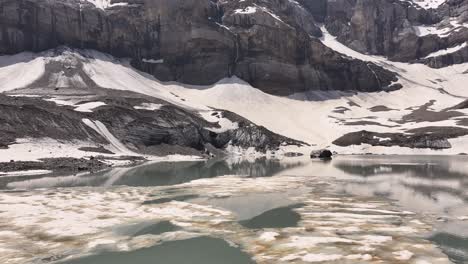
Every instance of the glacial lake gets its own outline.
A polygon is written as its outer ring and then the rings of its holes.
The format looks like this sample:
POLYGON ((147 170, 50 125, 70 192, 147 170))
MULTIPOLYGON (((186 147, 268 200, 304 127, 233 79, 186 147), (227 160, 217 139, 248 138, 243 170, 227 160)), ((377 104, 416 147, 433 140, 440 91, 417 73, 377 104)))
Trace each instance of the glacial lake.
POLYGON ((131 168, 116 168, 89 175, 4 177, 0 179, 0 263, 162 263, 166 264, 253 263, 370 263, 380 260, 387 263, 468 263, 468 156, 340 156, 330 161, 313 161, 305 157, 281 159, 236 159, 146 164, 131 168))

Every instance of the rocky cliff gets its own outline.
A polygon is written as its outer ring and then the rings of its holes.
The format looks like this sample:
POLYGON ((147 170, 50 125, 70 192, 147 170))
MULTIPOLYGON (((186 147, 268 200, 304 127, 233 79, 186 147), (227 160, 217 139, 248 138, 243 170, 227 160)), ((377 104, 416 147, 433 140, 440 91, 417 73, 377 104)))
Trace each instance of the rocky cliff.
POLYGON ((93 153, 110 152, 121 155, 210 154, 261 152, 273 155, 297 151, 289 147, 313 145, 323 147, 334 146, 340 153, 402 151, 461 153, 468 120, 466 112, 453 110, 468 99, 466 92, 468 51, 468 0, 211 0, 0 0, 0 122, 0 157, 34 150, 38 154, 29 158, 54 156, 50 148, 57 146, 58 157, 83 157, 93 153), (47 144, 47 153, 41 152, 47 144))
POLYGON ((468 1, 464 0, 436 1, 365 0, 339 0, 328 3, 327 15, 324 22, 331 33, 338 36, 339 40, 355 50, 371 54, 388 56, 391 60, 411 62, 417 61, 424 62, 433 67, 440 67, 468 61, 466 43, 468 39, 468 1), (455 47, 460 47, 452 52, 435 54, 433 53, 455 47), (435 59, 441 55, 441 60, 435 59))
MULTIPOLYGON (((116 1, 100 1, 98 5, 82 0, 2 0, 0 4, 0 52, 9 54, 25 51, 41 51, 64 45, 78 48, 95 49, 120 57, 132 57, 132 65, 147 72, 164 81, 177 81, 190 84, 211 84, 223 78, 235 75, 270 94, 285 95, 311 90, 341 90, 374 91, 389 89, 392 82, 397 80, 395 74, 371 63, 355 60, 342 55, 323 45, 319 39, 322 34, 318 23, 323 20, 330 21, 339 11, 334 11, 326 1, 304 1, 298 2, 286 0, 263 1, 249 0, 244 1, 148 0, 116 1)), ((344 32, 345 28, 333 32, 344 32)))

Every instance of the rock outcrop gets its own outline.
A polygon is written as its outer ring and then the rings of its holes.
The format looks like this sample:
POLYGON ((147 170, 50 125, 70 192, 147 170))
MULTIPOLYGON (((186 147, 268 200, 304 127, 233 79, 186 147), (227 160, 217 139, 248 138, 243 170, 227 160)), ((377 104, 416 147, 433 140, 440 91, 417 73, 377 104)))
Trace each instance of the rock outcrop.
POLYGON ((406 133, 382 133, 366 131, 361 131, 349 133, 337 139, 332 143, 338 146, 345 147, 355 145, 367 144, 373 146, 377 146, 390 147, 395 146, 412 148, 417 149, 434 149, 432 150, 448 149, 452 147, 452 146, 448 139, 450 139, 468 135, 468 129, 457 127, 424 127, 406 131, 406 133))
POLYGON ((319 150, 315 150, 311 152, 310 157, 310 158, 314 159, 318 159, 327 160, 332 159, 333 154, 330 150, 326 149, 323 149, 319 150))

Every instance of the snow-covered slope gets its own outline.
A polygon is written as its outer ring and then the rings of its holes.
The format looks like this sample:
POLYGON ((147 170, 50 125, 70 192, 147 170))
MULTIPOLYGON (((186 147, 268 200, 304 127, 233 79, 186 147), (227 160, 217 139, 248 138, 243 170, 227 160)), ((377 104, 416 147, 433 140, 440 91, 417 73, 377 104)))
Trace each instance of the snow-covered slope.
MULTIPOLYGON (((382 57, 372 56, 359 53, 341 44, 323 28, 324 35, 322 43, 345 56, 374 63, 399 74, 398 82, 404 88, 392 92, 358 93, 331 91, 312 91, 284 97, 264 93, 236 77, 225 79, 211 86, 192 86, 175 83, 165 83, 135 69, 125 60, 120 60, 98 52, 68 50, 59 56, 53 56, 53 60, 64 64, 77 59, 82 65, 81 79, 88 78, 99 87, 122 91, 131 91, 162 100, 187 110, 199 113, 209 122, 217 121, 221 128, 209 130, 220 132, 237 128, 237 123, 229 120, 214 120, 213 109, 224 109, 240 115, 259 125, 263 126, 275 133, 308 143, 317 147, 331 147, 341 153, 428 153, 457 154, 464 151, 468 138, 450 138, 451 147, 435 151, 428 148, 415 149, 363 145, 354 145, 343 147, 332 145, 334 141, 346 134, 362 130, 380 133, 394 133, 403 134, 412 129, 432 127, 466 128, 461 120, 468 114, 468 110, 462 109, 447 114, 447 109, 461 103, 468 98, 468 92, 465 84, 468 83, 468 64, 459 64, 439 69, 434 69, 422 64, 412 64, 391 62, 382 57)), ((20 87, 26 87, 42 76, 45 71, 45 64, 51 59, 49 51, 38 55, 24 54, 0 57, 0 61, 6 66, 0 68, 0 91, 11 91, 20 87), (13 75, 12 72, 28 73, 28 78, 13 75)), ((62 75, 61 83, 70 83, 67 78, 76 78, 76 74, 69 77, 62 75)), ((114 138, 109 142, 117 149, 123 149, 114 138)), ((99 107, 106 106, 104 102, 87 100, 94 107, 96 102, 100 102, 99 107)), ((162 104, 154 104, 157 108, 148 111, 158 112, 162 104)), ((92 113, 94 110, 86 108, 84 103, 81 107, 92 113)), ((76 103, 67 104, 71 106, 76 107, 76 103)), ((138 109, 139 103, 133 109, 138 109)))
POLYGON ((38 160, 42 158, 52 158, 63 157, 78 158, 97 155, 103 156, 106 161, 119 157, 155 159, 160 160, 158 156, 176 153, 186 154, 188 159, 193 159, 193 155, 223 154, 225 150, 243 151, 252 148, 248 152, 257 155, 256 151, 267 153, 282 145, 292 144, 297 145, 301 143, 270 132, 235 114, 212 108, 189 98, 185 98, 175 93, 182 86, 177 83, 163 83, 146 74, 132 68, 127 59, 120 60, 95 51, 85 50, 75 50, 63 47, 33 55, 23 53, 12 56, 0 56, 0 60, 5 66, 0 68, 0 91, 8 95, 0 94, 0 119, 4 123, 0 130, 0 162, 38 160))
POLYGON ((33 54, 34 53, 22 53, 17 55, 7 56, 1 56, 0 61, 0 92, 4 92, 8 90, 24 87, 32 83, 43 75, 45 70, 45 65, 44 58, 33 54))
MULTIPOLYGON (((433 69, 421 64, 411 64, 391 62, 381 57, 364 55, 350 49, 340 43, 324 30, 325 34, 322 42, 331 48, 347 56, 366 61, 372 62, 397 72, 400 76, 399 83, 403 85, 403 89, 389 93, 385 92, 375 93, 361 93, 349 95, 336 92, 312 92, 294 95, 288 98, 269 95, 251 87, 247 83, 235 78, 222 81, 212 87, 201 89, 189 89, 179 86, 170 87, 174 92, 194 101, 214 107, 226 109, 237 113, 278 133, 324 147, 330 145, 333 140, 344 134, 365 129, 370 131, 400 133, 408 129, 431 126, 447 126, 458 127, 456 118, 451 118, 418 122, 409 121, 400 123, 404 116, 409 115, 428 102, 432 102, 430 109, 434 111, 442 111, 463 101, 468 97, 466 86, 468 79, 466 72, 468 68, 467 64, 456 65, 440 69, 433 69), (371 110, 376 107, 384 107, 391 110, 379 112, 371 110), (340 109, 347 109, 342 113, 338 113, 340 109)), ((391 151, 397 153, 435 153, 431 150, 373 148, 369 146, 362 146, 346 149, 340 148, 341 152, 349 153, 353 152, 360 153, 372 152, 387 153, 391 151)), ((452 149, 435 152, 456 154, 463 152, 466 146, 465 139, 455 143, 452 149)))

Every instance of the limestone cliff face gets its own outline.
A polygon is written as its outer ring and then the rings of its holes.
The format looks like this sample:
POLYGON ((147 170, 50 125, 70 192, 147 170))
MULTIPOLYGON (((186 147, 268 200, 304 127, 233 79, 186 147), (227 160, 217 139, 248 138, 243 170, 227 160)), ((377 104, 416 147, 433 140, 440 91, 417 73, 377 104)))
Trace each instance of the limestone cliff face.
POLYGON ((225 77, 236 75, 268 93, 284 95, 311 90, 342 90, 375 91, 386 89, 396 78, 394 74, 377 66, 348 58, 324 46, 318 39, 322 34, 316 22, 325 19, 326 2, 313 3, 284 0, 260 1, 254 0, 236 1, 188 0, 137 0, 125 1, 125 5, 117 5, 102 9, 86 1, 72 0, 2 0, 0 4, 0 53, 15 53, 23 51, 40 51, 63 45, 79 48, 94 49, 120 57, 132 57, 132 65, 164 81, 178 81, 190 84, 212 84, 225 77))

